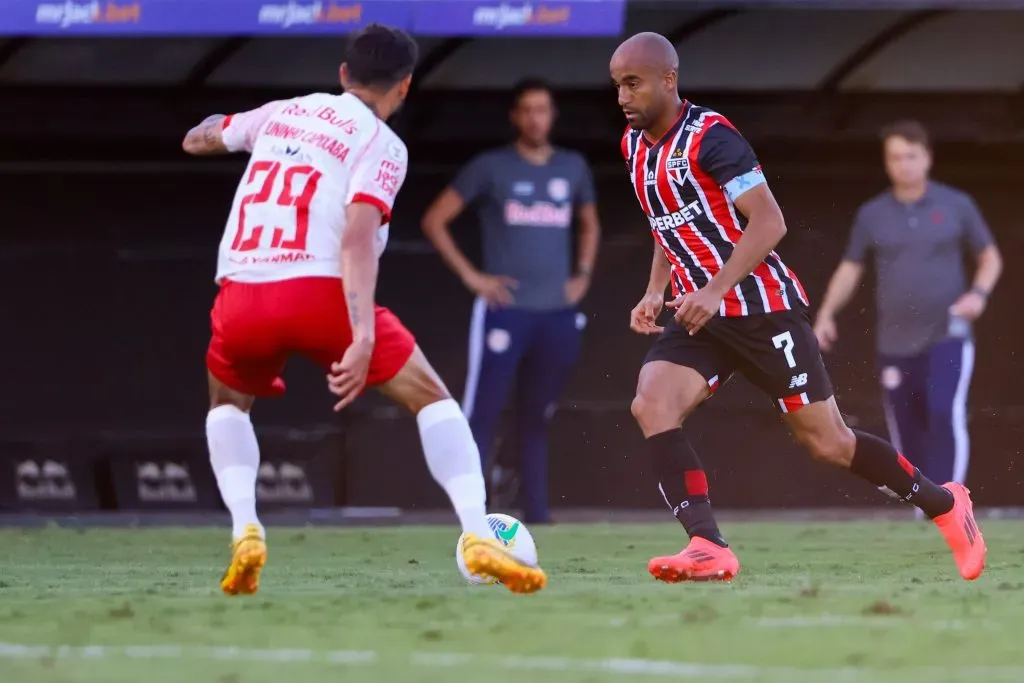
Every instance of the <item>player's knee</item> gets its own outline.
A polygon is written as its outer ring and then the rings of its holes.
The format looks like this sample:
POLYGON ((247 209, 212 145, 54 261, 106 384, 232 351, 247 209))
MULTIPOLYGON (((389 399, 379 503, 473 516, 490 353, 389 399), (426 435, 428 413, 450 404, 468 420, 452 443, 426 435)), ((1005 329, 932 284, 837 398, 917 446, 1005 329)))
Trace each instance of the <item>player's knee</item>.
POLYGON ((797 435, 797 439, 809 452, 815 460, 847 468, 851 463, 856 445, 855 436, 849 428, 843 426, 820 431, 807 432, 797 435))
POLYGON ((682 422, 685 416, 685 412, 682 408, 672 405, 666 401, 652 398, 642 393, 638 393, 633 400, 631 406, 631 412, 643 432, 645 437, 678 427, 682 422))
POLYGON ((387 396, 415 415, 427 406, 451 398, 451 394, 437 374, 426 360, 421 351, 417 348, 414 354, 396 376, 379 388, 387 396))

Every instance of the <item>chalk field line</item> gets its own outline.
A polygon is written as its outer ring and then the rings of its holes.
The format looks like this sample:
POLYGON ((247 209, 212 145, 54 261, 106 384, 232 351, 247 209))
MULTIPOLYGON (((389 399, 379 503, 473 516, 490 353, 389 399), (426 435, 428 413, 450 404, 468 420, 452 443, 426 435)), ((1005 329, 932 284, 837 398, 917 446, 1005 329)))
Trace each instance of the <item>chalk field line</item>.
POLYGON ((448 669, 476 665, 511 671, 596 673, 620 680, 655 679, 777 682, 782 683, 868 683, 889 675, 904 682, 983 680, 987 683, 1018 683, 1024 679, 1024 666, 952 667, 900 667, 881 669, 853 667, 804 669, 792 667, 699 663, 630 658, 583 659, 563 657, 478 655, 469 653, 419 652, 403 654, 380 653, 368 650, 329 650, 186 646, 182 645, 119 646, 107 645, 77 646, 38 645, 0 642, 0 660, 44 661, 169 660, 259 662, 287 665, 331 665, 341 667, 363 667, 384 664, 406 664, 414 667, 448 669))

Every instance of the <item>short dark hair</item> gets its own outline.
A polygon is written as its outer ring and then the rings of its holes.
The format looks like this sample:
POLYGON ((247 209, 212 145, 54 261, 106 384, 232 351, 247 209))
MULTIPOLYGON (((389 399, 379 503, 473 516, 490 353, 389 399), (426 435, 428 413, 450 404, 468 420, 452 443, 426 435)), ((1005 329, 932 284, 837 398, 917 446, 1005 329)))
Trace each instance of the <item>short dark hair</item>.
POLYGON ((554 98, 553 89, 549 82, 540 77, 528 77, 522 79, 515 84, 512 89, 512 97, 511 108, 516 108, 519 104, 521 99, 526 93, 540 91, 547 92, 553 101, 554 98))
POLYGON ((931 144, 929 132, 925 126, 916 120, 907 119, 894 122, 889 124, 882 129, 880 137, 883 142, 893 137, 901 137, 909 142, 922 145, 927 150, 931 151, 931 144))
POLYGON ((402 30, 373 22, 352 35, 348 42, 345 59, 349 76, 353 82, 363 86, 381 88, 390 88, 412 74, 418 58, 418 48, 414 39, 402 30))

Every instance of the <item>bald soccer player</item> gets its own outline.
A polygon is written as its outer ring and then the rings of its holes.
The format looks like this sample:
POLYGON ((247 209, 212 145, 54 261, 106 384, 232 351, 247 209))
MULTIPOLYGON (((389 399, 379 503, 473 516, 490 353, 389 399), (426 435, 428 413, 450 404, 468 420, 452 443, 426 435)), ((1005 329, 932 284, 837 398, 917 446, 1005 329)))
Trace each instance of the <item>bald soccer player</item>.
MULTIPOLYGON (((678 55, 673 45, 661 35, 641 32, 622 43, 611 58, 610 71, 628 124, 620 143, 638 201, 650 224, 655 249, 647 289, 629 318, 632 331, 657 337, 642 366, 632 410, 643 432, 665 500, 690 537, 690 544, 679 554, 651 559, 648 569, 655 578, 665 581, 732 579, 740 564, 721 534, 710 507, 706 474, 681 425, 731 375, 740 372, 770 397, 797 440, 817 459, 843 467, 918 508, 934 520, 952 551, 962 578, 973 581, 983 572, 987 548, 974 517, 968 489, 955 482, 941 486, 929 480, 888 442, 847 426, 839 412, 808 316, 808 300, 798 279, 773 250, 786 233, 785 219, 767 184, 754 151, 729 120, 714 110, 680 99, 677 89, 678 55), (674 313, 662 327, 657 318, 666 304, 674 313), (665 289, 671 283, 672 299, 665 303, 665 289)), ((773 467, 772 454, 758 454, 760 467, 773 467)))

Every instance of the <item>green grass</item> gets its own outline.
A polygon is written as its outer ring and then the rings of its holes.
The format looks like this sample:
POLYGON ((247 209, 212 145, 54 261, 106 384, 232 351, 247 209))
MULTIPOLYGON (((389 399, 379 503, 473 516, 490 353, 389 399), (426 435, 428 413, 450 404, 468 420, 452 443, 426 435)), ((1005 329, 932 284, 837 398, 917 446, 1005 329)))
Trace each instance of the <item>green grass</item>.
POLYGON ((500 587, 468 587, 458 576, 453 555, 457 535, 452 528, 324 529, 270 529, 270 561, 257 597, 226 598, 217 587, 227 553, 227 532, 209 529, 0 531, 0 643, 110 647, 101 651, 22 652, 0 644, 0 680, 22 683, 77 682, 299 683, 304 681, 443 682, 462 680, 564 683, 679 679, 782 682, 819 681, 923 682, 1024 680, 1024 651, 1019 630, 1024 610, 1024 523, 991 520, 983 525, 990 548, 988 570, 977 583, 962 582, 937 531, 926 523, 732 525, 726 529, 744 567, 733 584, 665 585, 652 581, 645 571, 648 557, 677 550, 682 540, 678 526, 566 526, 534 530, 549 580, 549 589, 532 596, 513 596, 500 587), (224 653, 202 648, 303 649, 284 662, 282 653, 224 653), (337 651, 369 651, 360 662, 329 662, 337 651), (717 665, 707 669, 680 670, 652 660, 717 665), (158 652, 124 649, 143 645, 185 648, 158 652), (644 660, 638 663, 608 663, 613 658, 644 660), (465 662, 448 656, 460 653, 474 656, 465 662))

